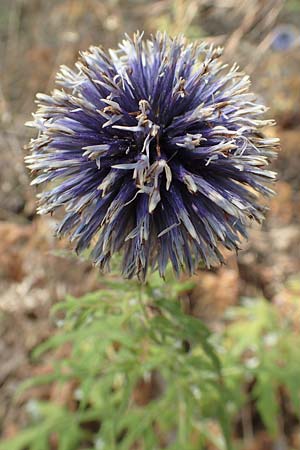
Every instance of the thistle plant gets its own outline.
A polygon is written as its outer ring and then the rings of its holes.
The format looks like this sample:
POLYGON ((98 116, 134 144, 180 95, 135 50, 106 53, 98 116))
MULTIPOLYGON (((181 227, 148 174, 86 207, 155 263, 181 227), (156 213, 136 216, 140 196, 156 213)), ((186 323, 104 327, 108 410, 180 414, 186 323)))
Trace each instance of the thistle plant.
MULTIPOLYGON (((53 436, 59 450, 76 450, 80 448, 123 449, 206 449, 211 442, 220 450, 232 450, 230 426, 243 400, 235 382, 243 379, 239 364, 223 357, 230 354, 199 320, 184 313, 178 299, 192 287, 169 279, 169 266, 178 276, 183 271, 192 274, 201 264, 207 267, 223 262, 222 249, 237 250, 251 220, 261 222, 265 212, 259 201, 260 194, 270 196, 273 192, 268 184, 275 180, 275 174, 266 167, 276 154, 278 139, 265 137, 261 128, 274 125, 273 121, 263 117, 266 107, 257 103, 251 91, 249 78, 234 64, 231 68, 221 62, 222 49, 203 43, 188 43, 183 36, 171 38, 161 32, 147 40, 137 32, 131 40, 127 35, 117 49, 106 52, 99 46, 82 53, 74 69, 63 66, 57 76, 58 88, 51 95, 37 94, 38 110, 29 124, 38 130, 38 136, 30 141, 31 153, 26 162, 35 175, 33 184, 46 186, 40 191, 38 213, 45 214, 63 208, 64 216, 56 231, 58 236, 67 235, 78 253, 90 249, 91 258, 102 271, 109 270, 112 257, 116 254, 123 254, 122 276, 139 280, 108 283, 108 288, 80 299, 70 299, 60 310, 65 313, 63 330, 41 346, 43 352, 66 342, 72 342, 72 353, 57 364, 54 373, 36 381, 45 382, 72 380, 77 387, 74 397, 79 404, 75 411, 39 403, 37 425, 11 442, 11 449, 50 449, 53 436), (151 397, 142 405, 136 397, 141 385, 148 385, 152 379, 159 380, 160 388, 151 390, 151 397), (146 279, 148 272, 154 272, 142 290, 140 282, 146 279), (226 380, 222 367, 237 378, 226 380), (85 425, 90 421, 97 425, 95 432, 85 425), (217 436, 212 427, 216 422, 219 430, 217 436)), ((263 401, 262 417, 269 417, 263 401)), ((271 425, 277 420, 274 411, 271 425)))
POLYGON ((68 235, 78 253, 91 247, 91 258, 101 270, 108 270, 111 258, 116 253, 123 253, 122 273, 123 277, 145 279, 148 269, 164 276, 169 260, 177 276, 182 271, 192 274, 201 263, 208 267, 222 262, 222 247, 236 251, 240 245, 240 239, 247 236, 247 228, 252 219, 260 222, 263 218, 264 208, 258 204, 258 194, 269 195, 273 192, 267 184, 275 179, 274 172, 268 170, 267 165, 274 156, 279 141, 275 138, 266 138, 262 133, 262 127, 273 125, 273 121, 262 118, 267 108, 257 103, 254 95, 249 92, 250 81, 235 64, 231 68, 219 61, 223 50, 204 43, 187 43, 184 37, 180 36, 173 39, 160 32, 146 41, 139 32, 131 39, 127 36, 116 50, 105 51, 100 47, 93 47, 81 54, 74 70, 62 65, 56 81, 63 88, 54 90, 52 95, 37 94, 38 109, 30 125, 38 129, 38 137, 32 140, 29 146, 32 153, 26 159, 29 168, 37 175, 32 184, 48 186, 39 195, 39 214, 51 213, 62 206, 66 214, 57 228, 57 236, 68 235))

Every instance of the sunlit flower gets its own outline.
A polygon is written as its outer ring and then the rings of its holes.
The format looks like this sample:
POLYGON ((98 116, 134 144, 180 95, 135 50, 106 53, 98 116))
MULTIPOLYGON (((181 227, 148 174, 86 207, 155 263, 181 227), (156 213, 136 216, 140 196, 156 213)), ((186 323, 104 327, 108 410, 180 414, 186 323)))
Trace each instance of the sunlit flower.
POLYGON ((126 277, 137 276, 143 280, 149 268, 164 274, 169 260, 178 275, 183 269, 192 274, 200 262, 209 267, 222 261, 220 248, 238 249, 241 236, 246 236, 246 228, 252 218, 259 222, 263 219, 263 208, 257 204, 257 194, 269 195, 273 192, 264 184, 273 180, 276 175, 266 168, 278 144, 278 139, 264 137, 260 129, 267 125, 273 125, 273 121, 259 119, 267 108, 256 103, 253 94, 249 93, 249 79, 235 65, 230 68, 218 61, 222 51, 204 43, 189 43, 181 36, 174 39, 160 33, 148 40, 144 40, 142 34, 137 33, 132 40, 127 37, 116 50, 106 53, 101 47, 92 47, 82 54, 74 71, 62 65, 56 81, 63 89, 53 91, 52 96, 37 94, 38 110, 31 125, 39 130, 39 136, 30 142, 31 155, 27 157, 28 167, 37 174, 32 184, 46 183, 47 188, 39 195, 39 214, 49 213, 63 206, 66 215, 57 229, 57 235, 68 235, 79 253, 91 246, 91 258, 102 270, 108 269, 112 255, 120 251, 123 255, 122 273, 126 277))

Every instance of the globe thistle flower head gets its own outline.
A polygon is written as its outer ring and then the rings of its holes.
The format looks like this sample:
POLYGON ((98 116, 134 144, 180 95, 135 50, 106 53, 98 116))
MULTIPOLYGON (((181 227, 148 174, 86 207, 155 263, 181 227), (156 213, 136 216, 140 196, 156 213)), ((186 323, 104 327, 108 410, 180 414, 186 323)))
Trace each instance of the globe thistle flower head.
POLYGON ((278 25, 271 33, 271 49, 278 52, 287 51, 292 49, 296 47, 300 44, 300 39, 298 30, 291 25, 278 25))
POLYGON ((273 192, 266 184, 275 179, 274 172, 267 169, 268 161, 274 157, 278 139, 265 138, 261 130, 264 126, 273 125, 273 121, 260 118, 267 108, 256 103, 255 97, 249 91, 250 80, 235 65, 230 68, 218 60, 223 50, 204 43, 187 43, 182 35, 173 39, 160 33, 146 41, 139 32, 132 40, 127 36, 116 50, 111 50, 107 53, 100 47, 92 47, 82 54, 73 71, 63 65, 57 76, 57 83, 63 88, 54 90, 51 96, 37 94, 38 111, 29 125, 38 129, 38 137, 30 141, 31 154, 26 160, 29 168, 37 175, 32 184, 47 185, 39 196, 39 214, 51 213, 60 207, 64 207, 65 215, 57 230, 59 236, 68 235, 78 253, 91 247, 91 258, 102 270, 109 269, 110 258, 117 252, 123 253, 122 273, 126 277, 137 276, 144 280, 148 269, 157 269, 163 277, 169 260, 178 275, 182 270, 193 273, 201 261, 208 267, 222 262, 221 247, 236 251, 239 247, 241 237, 247 236, 247 227, 252 219, 261 222, 264 210, 257 202, 258 194, 269 195, 273 192))

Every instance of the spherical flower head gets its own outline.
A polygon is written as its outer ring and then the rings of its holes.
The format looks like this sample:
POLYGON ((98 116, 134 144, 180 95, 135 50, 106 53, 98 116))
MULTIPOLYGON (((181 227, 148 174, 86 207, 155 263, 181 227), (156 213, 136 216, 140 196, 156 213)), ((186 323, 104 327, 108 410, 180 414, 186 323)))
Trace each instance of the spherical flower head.
POLYGON ((248 224, 252 219, 261 222, 264 209, 256 202, 259 194, 269 195, 273 192, 266 184, 274 179, 274 173, 266 168, 278 144, 276 138, 265 138, 261 131, 262 127, 273 125, 273 121, 259 119, 267 108, 256 103, 255 97, 249 91, 250 80, 235 65, 230 68, 218 61, 223 50, 204 43, 187 43, 183 35, 173 39, 160 33, 146 41, 138 32, 131 40, 127 35, 117 50, 111 50, 107 53, 100 47, 92 47, 81 55, 74 71, 62 65, 56 81, 63 89, 54 90, 51 96, 37 94, 38 110, 31 125, 39 130, 38 137, 30 141, 31 155, 27 157, 28 167, 37 175, 32 184, 43 184, 48 187, 39 195, 39 214, 51 213, 62 206, 66 214, 56 230, 59 236, 68 235, 78 253, 91 248, 91 258, 102 270, 108 269, 111 258, 117 251, 123 254, 122 272, 125 277, 137 276, 144 280, 148 270, 157 270, 163 277, 169 260, 177 275, 183 270, 193 274, 201 261, 208 267, 222 261, 221 246, 231 250, 238 249, 241 237, 245 237, 248 224))
POLYGON ((292 49, 299 45, 300 41, 298 30, 291 25, 279 25, 272 31, 271 36, 271 46, 272 50, 277 51, 287 51, 292 49))

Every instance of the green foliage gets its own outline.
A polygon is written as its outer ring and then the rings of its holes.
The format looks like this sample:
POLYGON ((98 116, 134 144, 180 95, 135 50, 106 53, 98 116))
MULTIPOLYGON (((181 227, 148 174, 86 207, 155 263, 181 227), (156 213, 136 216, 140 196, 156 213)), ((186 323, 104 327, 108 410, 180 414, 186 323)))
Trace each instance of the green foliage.
MULTIPOLYGON (((226 440, 228 434, 220 363, 210 342, 210 332, 200 321, 184 314, 177 299, 180 293, 190 289, 190 284, 163 283, 158 277, 154 276, 151 284, 141 288, 133 282, 116 281, 108 283, 101 291, 87 295, 79 299, 70 298, 55 307, 54 312, 58 314, 63 311, 65 316, 63 329, 36 350, 34 357, 68 343, 72 343, 72 351, 69 357, 55 363, 53 373, 30 381, 26 386, 59 380, 62 384, 74 379, 78 387, 75 393, 79 407, 72 412, 56 405, 35 403, 35 424, 9 443, 11 450, 30 448, 49 449, 49 435, 55 435, 59 443, 58 448, 64 450, 83 448, 131 449, 134 444, 146 449, 160 448, 162 439, 170 442, 169 448, 199 448, 203 439, 201 431, 205 419, 218 418, 226 440), (155 384, 149 400, 138 400, 141 383, 145 386, 155 384), (86 424, 96 421, 99 429, 95 434, 86 424)), ((8 449, 4 443, 2 448, 8 449)))
POLYGON ((134 282, 115 280, 106 283, 101 290, 78 299, 70 297, 54 307, 55 317, 64 317, 61 329, 51 338, 38 347, 33 356, 37 358, 66 344, 71 344, 71 350, 68 356, 60 360, 53 358, 53 373, 30 380, 22 389, 41 383, 59 382, 63 385, 71 381, 77 387, 72 394, 77 407, 70 408, 49 402, 30 401, 28 407, 32 424, 15 438, 0 444, 0 450, 48 450, 55 448, 62 450, 96 449, 147 450, 163 448, 192 450, 205 449, 210 442, 219 450, 238 448, 238 439, 232 444, 234 425, 241 410, 249 400, 245 394, 245 387, 253 385, 250 394, 267 429, 275 436, 279 433, 279 387, 289 399, 294 414, 299 414, 300 337, 278 313, 274 306, 263 300, 245 301, 243 305, 230 310, 221 331, 212 334, 201 321, 184 313, 184 298, 192 286, 188 283, 177 283, 170 279, 163 282, 154 274, 150 283, 141 288, 134 282))
POLYGON ((223 340, 223 344, 227 350, 222 362, 225 371, 225 365, 229 370, 234 366, 240 369, 238 382, 241 389, 246 382, 254 382, 254 388, 251 393, 261 418, 271 435, 275 436, 280 433, 280 422, 279 387, 290 402, 290 410, 300 419, 300 336, 298 330, 294 330, 288 316, 282 317, 274 305, 264 300, 246 300, 243 306, 232 309, 229 313, 232 322, 227 328, 223 340))
POLYGON ((300 5, 299 0, 287 0, 286 3, 285 8, 286 8, 288 12, 298 12, 300 9, 300 5))

